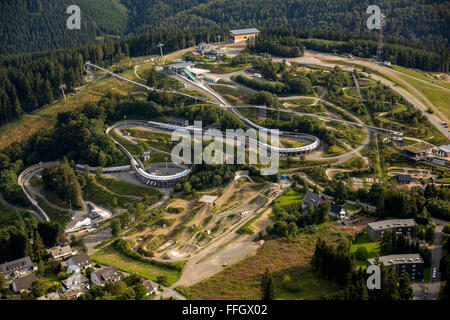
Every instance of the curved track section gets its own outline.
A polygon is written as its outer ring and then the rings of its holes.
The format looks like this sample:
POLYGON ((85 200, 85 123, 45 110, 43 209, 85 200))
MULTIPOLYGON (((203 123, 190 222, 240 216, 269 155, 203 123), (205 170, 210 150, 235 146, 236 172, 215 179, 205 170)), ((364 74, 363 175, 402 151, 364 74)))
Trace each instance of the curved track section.
MULTIPOLYGON (((159 175, 151 174, 145 171, 145 168, 141 162, 136 160, 130 152, 122 145, 113 138, 112 138, 118 148, 129 158, 132 171, 136 172, 137 177, 139 181, 150 186, 164 188, 173 187, 179 180, 185 176, 189 175, 192 169, 186 168, 182 171, 172 175, 159 175)), ((122 121, 111 126, 106 130, 106 134, 109 134, 110 131, 123 125, 122 121)), ((126 122, 132 124, 137 121, 126 122)))
POLYGON ((37 211, 38 214, 41 219, 46 221, 50 221, 50 219, 43 209, 39 206, 38 202, 34 199, 28 191, 25 186, 25 182, 27 182, 31 176, 40 171, 45 167, 51 165, 56 165, 56 162, 50 162, 46 163, 36 164, 29 167, 22 171, 18 177, 18 183, 21 187, 25 195, 31 204, 33 208, 37 211))
POLYGON ((219 102, 211 101, 202 97, 195 96, 174 90, 166 90, 153 88, 123 77, 103 68, 89 62, 85 62, 84 69, 87 73, 93 73, 86 67, 89 66, 95 68, 121 80, 128 82, 141 87, 149 91, 168 92, 181 95, 210 104, 219 105, 217 106, 223 107, 237 116, 248 125, 253 128, 262 131, 270 133, 274 132, 278 133, 282 136, 296 137, 303 138, 308 138, 313 141, 310 145, 297 148, 277 148, 267 145, 266 146, 273 152, 278 152, 281 154, 297 155, 307 153, 315 150, 320 147, 320 140, 316 137, 310 136, 312 135, 290 133, 286 132, 279 132, 275 130, 262 127, 254 123, 245 117, 230 105, 222 98, 218 94, 202 85, 200 85, 182 76, 183 79, 207 92, 217 99, 219 102))
MULTIPOLYGON (((128 79, 89 62, 85 62, 84 69, 87 73, 92 74, 92 72, 86 67, 89 66, 98 69, 119 79, 141 87, 149 91, 168 92, 181 95, 211 104, 217 105, 225 108, 235 114, 252 127, 259 130, 264 130, 268 132, 272 130, 256 125, 237 111, 235 108, 244 107, 266 108, 263 106, 234 106, 230 105, 221 97, 213 91, 185 77, 179 75, 179 77, 197 87, 207 92, 216 98, 220 102, 211 101, 203 97, 195 96, 174 90, 168 90, 158 89, 144 85, 135 81, 128 79)), ((371 126, 363 123, 341 120, 340 122, 365 128, 371 131, 385 135, 390 135, 398 137, 404 136, 402 132, 371 126)), ((327 120, 339 121, 338 119, 320 116, 314 114, 295 112, 293 113, 302 116, 315 117, 327 120)), ((323 99, 318 99, 323 102, 335 106, 333 103, 323 99)), ((291 112, 284 110, 284 111, 280 109, 281 112, 291 112)), ((265 108, 271 110, 278 110, 276 109, 265 108)))
MULTIPOLYGON (((205 87, 198 84, 182 76, 184 80, 189 82, 214 96, 221 103, 212 101, 202 97, 195 96, 174 90, 168 90, 158 89, 144 85, 135 81, 128 79, 89 62, 85 62, 84 69, 87 73, 93 73, 87 69, 87 66, 93 67, 109 74, 114 77, 141 87, 149 91, 168 92, 181 95, 211 104, 218 105, 225 108, 240 118, 241 120, 254 129, 270 133, 275 133, 284 136, 294 138, 301 138, 314 141, 311 144, 296 148, 279 148, 258 142, 262 146, 267 148, 272 152, 277 152, 284 155, 295 155, 304 154, 315 150, 320 147, 320 139, 311 135, 286 132, 265 128, 254 123, 241 114, 238 110, 235 109, 214 92, 205 87)), ((164 126, 164 129, 170 130, 185 129, 184 127, 179 127, 171 125, 158 123, 153 123, 159 127, 164 126)))
MULTIPOLYGON (((279 132, 280 136, 292 138, 301 139, 312 141, 312 143, 308 145, 300 147, 292 148, 282 148, 270 145, 254 139, 246 137, 249 143, 253 143, 253 145, 257 145, 266 150, 272 153, 277 153, 281 155, 296 155, 305 154, 312 151, 316 149, 320 146, 320 140, 316 137, 311 135, 286 132, 279 132)), ((152 129, 152 128, 169 131, 182 130, 187 130, 192 132, 197 131, 203 131, 199 128, 189 127, 184 127, 151 121, 131 120, 127 120, 127 128, 139 127, 148 129, 152 129)), ((107 129, 107 134, 111 130, 120 127, 125 127, 123 121, 122 121, 115 124, 107 129)), ((264 128, 266 131, 271 129, 264 128)), ((119 143, 118 145, 123 148, 119 143)))

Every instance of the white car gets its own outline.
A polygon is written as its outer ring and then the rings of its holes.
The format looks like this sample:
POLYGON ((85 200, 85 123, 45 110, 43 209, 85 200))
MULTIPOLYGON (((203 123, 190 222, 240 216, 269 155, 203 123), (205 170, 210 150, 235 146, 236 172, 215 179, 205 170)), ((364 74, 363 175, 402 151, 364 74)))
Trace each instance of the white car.
POLYGON ((436 274, 437 274, 436 268, 433 268, 432 274, 432 278, 436 278, 436 274))

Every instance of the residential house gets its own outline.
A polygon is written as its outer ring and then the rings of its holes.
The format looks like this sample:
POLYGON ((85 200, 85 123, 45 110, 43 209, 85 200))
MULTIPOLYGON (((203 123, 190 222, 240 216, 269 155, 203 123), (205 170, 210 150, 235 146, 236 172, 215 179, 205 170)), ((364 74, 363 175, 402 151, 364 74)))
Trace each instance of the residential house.
POLYGON ((36 273, 30 273, 30 274, 20 277, 14 279, 12 283, 12 287, 14 292, 16 293, 21 292, 25 290, 31 290, 32 285, 37 278, 35 274, 36 273))
POLYGON ((60 300, 60 294, 57 292, 51 292, 53 293, 49 293, 43 296, 37 298, 36 300, 60 300))
MULTIPOLYGON (((424 264, 423 260, 419 254, 398 254, 394 255, 383 256, 379 257, 379 263, 383 263, 386 267, 394 266, 398 276, 402 276, 405 272, 409 273, 412 280, 419 279, 423 278, 424 264)), ((372 258, 367 260, 369 265, 375 264, 376 258, 372 258)))
POLYGON ((302 209, 305 209, 311 206, 311 204, 315 208, 317 207, 319 203, 325 201, 325 199, 319 194, 309 191, 308 190, 304 197, 302 203, 302 209))
POLYGON ((31 262, 31 258, 28 256, 23 258, 22 258, 2 264, 0 266, 0 272, 8 278, 13 277, 20 275, 24 275, 32 272, 37 270, 38 269, 36 265, 31 262))
POLYGON ((120 274, 118 270, 113 266, 107 266, 109 267, 104 267, 97 270, 91 273, 91 282, 96 285, 103 286, 104 286, 106 282, 110 281, 114 282, 120 279, 120 274))
POLYGON ((368 223, 367 226, 367 234, 369 239, 374 242, 381 240, 384 231, 389 229, 393 229, 397 232, 400 232, 406 234, 410 234, 413 230, 416 225, 417 225, 414 219, 394 219, 390 220, 385 220, 376 222, 368 223))
POLYGON ((346 213, 342 206, 337 204, 333 202, 331 205, 329 215, 333 217, 337 217, 341 219, 345 218, 346 213))
POLYGON ((147 296, 153 293, 157 294, 157 288, 158 288, 157 284, 156 284, 150 280, 146 280, 142 282, 144 283, 143 284, 146 289, 147 293, 146 294, 147 296))
POLYGON ((79 290, 68 290, 61 294, 61 297, 62 299, 73 300, 77 299, 78 297, 84 294, 85 294, 85 290, 81 289, 77 289, 79 290))
POLYGON ((68 257, 76 255, 79 252, 75 249, 72 249, 69 245, 62 247, 61 246, 57 246, 46 251, 50 254, 51 258, 56 260, 68 258, 68 257))
POLYGON ((90 286, 89 285, 89 281, 84 275, 80 274, 75 274, 77 275, 70 276, 69 278, 62 281, 62 288, 63 292, 69 291, 72 290, 74 291, 82 289, 84 291, 85 291, 89 290, 90 286))
POLYGON ((75 266, 81 269, 85 269, 92 266, 92 263, 89 257, 86 253, 82 253, 74 256, 67 260, 67 267, 70 268, 71 266, 75 266))

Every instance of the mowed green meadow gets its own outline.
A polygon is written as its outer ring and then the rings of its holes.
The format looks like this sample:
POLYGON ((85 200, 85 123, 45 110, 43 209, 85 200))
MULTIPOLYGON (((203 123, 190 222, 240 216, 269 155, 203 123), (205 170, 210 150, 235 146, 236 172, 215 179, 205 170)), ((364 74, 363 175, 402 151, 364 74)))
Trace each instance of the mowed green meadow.
POLYGON ((303 196, 298 192, 292 189, 287 190, 282 196, 279 197, 277 201, 277 205, 284 208, 289 206, 293 203, 300 202, 303 200, 303 196))
POLYGON ((157 281, 158 276, 167 276, 167 281, 170 285, 174 283, 179 279, 181 272, 177 270, 167 268, 136 260, 121 253, 115 250, 111 245, 91 255, 90 258, 97 263, 107 265, 114 266, 123 272, 135 274, 150 280, 157 281))
MULTIPOLYGON (((366 233, 364 235, 360 236, 356 242, 356 243, 352 244, 352 246, 350 252, 354 254, 354 256, 359 247, 365 247, 368 253, 368 258, 372 258, 380 254, 380 246, 379 242, 371 242, 368 237, 366 233)), ((357 262, 357 267, 363 267, 367 266, 367 262, 366 259, 362 260, 357 260, 355 255, 355 258, 357 262)))

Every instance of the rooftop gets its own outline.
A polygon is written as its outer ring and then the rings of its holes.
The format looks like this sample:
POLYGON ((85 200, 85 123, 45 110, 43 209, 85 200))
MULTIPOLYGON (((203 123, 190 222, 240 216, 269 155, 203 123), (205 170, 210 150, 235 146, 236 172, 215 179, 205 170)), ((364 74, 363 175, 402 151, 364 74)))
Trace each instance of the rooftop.
POLYGON ((394 179, 398 181, 411 181, 411 175, 407 174, 396 174, 398 175, 394 176, 394 179))
POLYGON ((156 289, 157 289, 158 286, 150 280, 146 280, 142 283, 146 289, 149 293, 156 289))
POLYGON ((30 289, 33 283, 36 279, 37 278, 35 274, 33 273, 31 273, 27 275, 22 277, 17 278, 12 282, 14 283, 17 290, 17 291, 26 290, 30 289))
POLYGON ((26 256, 26 257, 14 260, 0 265, 0 273, 7 275, 13 272, 25 270, 34 266, 29 256, 26 256))
POLYGON ((189 71, 190 71, 196 75, 201 75, 206 73, 210 73, 212 71, 207 69, 203 69, 192 67, 188 67, 189 71))
POLYGON ((176 69, 182 69, 187 67, 193 64, 189 62, 177 62, 175 63, 174 63, 167 65, 163 66, 166 67, 170 67, 176 69))
POLYGON ((70 255, 74 252, 73 251, 72 249, 68 244, 67 246, 61 247, 62 246, 57 246, 48 250, 48 253, 54 258, 70 255))
POLYGON ((72 276, 64 280, 62 280, 62 285, 66 288, 72 288, 75 286, 79 286, 82 284, 87 283, 89 282, 87 278, 82 274, 78 275, 80 276, 72 276))
POLYGON ((109 280, 115 280, 120 278, 120 274, 118 270, 113 266, 107 266, 109 267, 104 267, 92 273, 96 275, 101 282, 105 282, 109 280))
POLYGON ((86 253, 84 253, 76 255, 69 259, 74 265, 81 266, 86 266, 92 264, 92 263, 89 257, 86 253))
POLYGON ((240 29, 232 30, 229 32, 235 35, 251 34, 256 33, 260 33, 260 31, 258 29, 254 28, 248 28, 244 29, 240 29))
POLYGON ((368 226, 369 226, 374 230, 382 230, 397 227, 412 227, 416 225, 414 219, 394 219, 390 220, 386 220, 375 222, 369 223, 368 226))
POLYGON ((319 203, 323 201, 323 199, 320 194, 319 194, 309 191, 308 190, 304 197, 302 203, 307 206, 311 205, 312 204, 315 206, 319 204, 319 203))
POLYGON ((446 145, 443 145, 439 147, 440 150, 444 152, 450 152, 450 144, 446 145))
POLYGON ((335 203, 331 203, 331 205, 330 212, 335 214, 338 215, 340 214, 343 209, 343 207, 342 206, 335 203))
POLYGON ((411 145, 405 147, 405 150, 409 151, 413 153, 417 153, 427 151, 433 148, 433 146, 427 143, 423 142, 418 142, 411 145))
MULTIPOLYGON (((404 264, 408 263, 410 264, 421 263, 425 263, 419 254, 397 254, 395 255, 391 255, 383 256, 379 257, 379 261, 385 265, 386 266, 394 265, 399 264, 404 264)), ((372 258, 367 260, 370 264, 374 264, 375 262, 375 258, 372 258)))
POLYGON ((201 42, 196 48, 196 52, 202 53, 207 51, 211 49, 209 45, 207 43, 203 42, 201 42))

